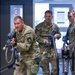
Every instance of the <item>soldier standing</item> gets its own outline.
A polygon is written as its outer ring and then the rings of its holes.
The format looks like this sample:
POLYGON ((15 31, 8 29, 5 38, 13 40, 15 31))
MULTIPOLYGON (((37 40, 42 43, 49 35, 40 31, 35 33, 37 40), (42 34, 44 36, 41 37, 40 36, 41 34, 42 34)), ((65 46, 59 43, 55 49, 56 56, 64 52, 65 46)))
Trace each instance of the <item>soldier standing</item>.
MULTIPOLYGON (((66 34, 67 40, 69 40, 69 45, 67 46, 70 49, 70 56, 72 54, 72 51, 74 49, 74 54, 75 54, 75 11, 71 10, 68 12, 68 18, 70 22, 70 24, 67 30, 67 34, 66 34)), ((71 65, 70 66, 71 66, 71 70, 72 70, 72 63, 70 62, 71 65)), ((74 73, 73 75, 75 75, 75 69, 74 69, 74 72, 71 73, 74 73)), ((74 65, 74 68, 75 68, 75 65, 74 65)), ((75 60, 74 60, 75 61, 75 60)), ((74 63, 75 64, 75 63, 74 63)))
POLYGON ((12 31, 12 32, 15 31, 16 33, 16 38, 11 39, 10 46, 14 46, 15 42, 16 44, 16 45, 18 49, 18 50, 21 54, 20 61, 18 64, 19 64, 19 67, 18 65, 14 71, 14 75, 26 75, 24 74, 29 75, 36 75, 39 69, 39 66, 36 66, 37 62, 38 63, 40 62, 35 59, 39 56, 39 54, 40 50, 38 45, 37 44, 35 40, 35 33, 33 29, 29 26, 25 25, 23 20, 20 16, 16 16, 14 19, 14 27, 12 31))
POLYGON ((54 46, 51 44, 53 43, 48 41, 48 37, 41 37, 42 34, 51 34, 57 27, 57 31, 58 30, 56 34, 55 33, 53 37, 54 37, 55 40, 57 38, 58 40, 61 36, 58 26, 54 23, 52 23, 51 19, 52 21, 52 11, 48 10, 45 12, 45 17, 44 15, 45 19, 45 20, 37 25, 35 29, 36 34, 38 43, 39 43, 41 53, 42 57, 42 59, 40 63, 40 65, 43 71, 43 75, 57 75, 57 65, 55 53, 54 46), (51 63, 52 67, 52 71, 50 74, 49 65, 49 61, 51 63), (44 45, 46 44, 50 45, 47 47, 44 45))

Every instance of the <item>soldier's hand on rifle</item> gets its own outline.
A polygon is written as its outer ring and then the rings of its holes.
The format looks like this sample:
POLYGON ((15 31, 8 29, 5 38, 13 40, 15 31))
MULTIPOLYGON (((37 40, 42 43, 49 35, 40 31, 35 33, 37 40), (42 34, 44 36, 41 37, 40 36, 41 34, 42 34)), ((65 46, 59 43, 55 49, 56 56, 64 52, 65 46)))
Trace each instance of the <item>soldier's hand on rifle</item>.
POLYGON ((45 39, 44 42, 46 44, 47 44, 51 45, 51 41, 50 43, 49 41, 45 39))
POLYGON ((12 38, 9 45, 12 46, 14 46, 16 42, 15 43, 15 38, 12 38))
POLYGON ((54 36, 55 40, 58 36, 58 34, 55 34, 54 36))

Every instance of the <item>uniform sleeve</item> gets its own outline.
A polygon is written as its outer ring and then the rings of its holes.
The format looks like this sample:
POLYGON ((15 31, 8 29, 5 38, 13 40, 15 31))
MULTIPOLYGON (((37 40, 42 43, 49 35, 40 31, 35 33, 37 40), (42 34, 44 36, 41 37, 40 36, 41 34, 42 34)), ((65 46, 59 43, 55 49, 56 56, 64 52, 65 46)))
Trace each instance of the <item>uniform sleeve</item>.
POLYGON ((60 39, 61 38, 61 34, 60 31, 56 34, 58 34, 57 39, 60 39))
POLYGON ((57 39, 59 39, 61 38, 61 35, 59 27, 56 25, 57 31, 57 36, 58 34, 57 39))
POLYGON ((71 39, 73 39, 73 42, 68 46, 71 48, 75 47, 75 37, 71 39))
POLYGON ((73 33, 73 37, 70 39, 72 40, 70 44, 69 45, 70 49, 71 48, 75 47, 75 28, 74 26, 73 33))
POLYGON ((25 38, 24 42, 25 41, 23 44, 22 42, 18 43, 17 44, 18 49, 19 47, 19 51, 28 51, 33 42, 34 36, 34 32, 32 31, 33 32, 29 32, 24 36, 25 38))

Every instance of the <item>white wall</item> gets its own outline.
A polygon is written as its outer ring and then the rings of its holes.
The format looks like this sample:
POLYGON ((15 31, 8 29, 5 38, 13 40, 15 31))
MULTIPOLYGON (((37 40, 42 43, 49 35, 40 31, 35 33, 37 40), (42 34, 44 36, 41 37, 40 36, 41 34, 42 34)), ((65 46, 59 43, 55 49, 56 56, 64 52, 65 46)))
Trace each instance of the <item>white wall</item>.
POLYGON ((75 1, 73 0, 65 0, 61 1, 63 0, 59 1, 60 0, 55 1, 45 0, 35 0, 35 3, 43 3, 56 4, 72 4, 73 6, 74 11, 75 9, 75 1))

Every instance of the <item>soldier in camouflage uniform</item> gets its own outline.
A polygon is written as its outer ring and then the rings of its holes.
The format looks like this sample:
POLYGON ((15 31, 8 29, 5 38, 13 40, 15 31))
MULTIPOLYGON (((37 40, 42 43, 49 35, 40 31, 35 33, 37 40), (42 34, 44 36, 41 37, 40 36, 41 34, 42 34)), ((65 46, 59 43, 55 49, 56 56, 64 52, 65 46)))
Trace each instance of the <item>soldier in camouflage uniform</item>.
MULTIPOLYGON (((66 47, 69 47, 70 51, 70 54, 72 54, 72 52, 73 48, 74 50, 75 48, 75 11, 71 10, 68 12, 68 18, 70 22, 70 24, 67 30, 67 34, 66 35, 69 41, 69 45, 66 47)), ((75 50, 74 51, 74 55, 75 54, 75 50)), ((75 75, 75 72, 74 73, 73 75, 75 75)), ((71 64, 70 66, 72 66, 71 64)), ((75 64, 74 67, 75 68, 75 64)), ((75 69, 73 70, 75 71, 75 69)), ((71 62, 70 61, 70 63, 71 63, 71 62)))
POLYGON ((37 66, 36 64, 40 62, 37 60, 38 55, 39 57, 40 51, 39 46, 37 44, 35 40, 35 35, 34 30, 30 27, 26 25, 25 25, 23 20, 20 16, 16 16, 14 19, 14 29, 13 27, 12 32, 15 31, 16 33, 16 40, 15 42, 15 38, 12 39, 10 43, 10 46, 12 46, 16 43, 16 45, 18 49, 18 50, 21 54, 20 61, 18 64, 21 66, 17 66, 15 70, 14 71, 14 75, 36 75, 39 69, 39 65, 37 66))
POLYGON ((45 20, 36 26, 35 31, 38 43, 39 43, 41 53, 42 57, 42 59, 40 63, 40 65, 43 71, 43 75, 57 75, 57 65, 55 53, 54 46, 53 48, 52 42, 50 42, 48 41, 48 37, 41 37, 42 34, 51 34, 57 27, 58 31, 54 36, 53 36, 55 40, 57 38, 58 40, 61 36, 58 26, 54 23, 52 23, 51 19, 52 21, 52 12, 49 10, 48 9, 45 13, 45 20), (50 74, 49 65, 49 61, 51 63, 52 67, 52 71, 50 74), (49 46, 47 47, 45 47, 45 44, 49 44, 49 46))

